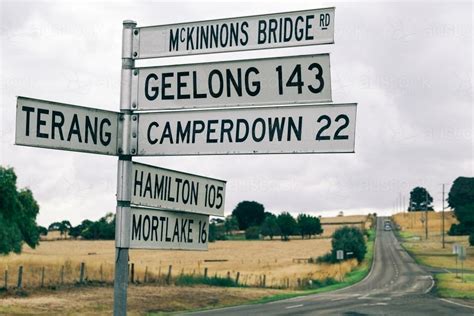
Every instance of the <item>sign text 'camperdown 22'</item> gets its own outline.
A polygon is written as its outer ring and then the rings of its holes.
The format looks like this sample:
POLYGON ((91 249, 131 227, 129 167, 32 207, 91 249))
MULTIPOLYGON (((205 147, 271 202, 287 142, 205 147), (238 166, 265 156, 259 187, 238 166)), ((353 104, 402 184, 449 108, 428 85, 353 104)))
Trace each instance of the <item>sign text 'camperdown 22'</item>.
POLYGON ((350 104, 310 105, 217 109, 177 111, 154 113, 140 113, 138 132, 139 130, 138 156, 169 155, 251 154, 306 153, 354 152, 356 113, 356 103, 350 104))
POLYGON ((165 211, 133 208, 131 208, 130 235, 130 248, 155 249, 197 250, 208 250, 209 224, 209 215, 165 211))
POLYGON ((189 64, 142 68, 138 69, 138 76, 133 76, 137 92, 132 95, 132 103, 136 104, 138 110, 153 110, 231 106, 293 104, 332 101, 331 92, 330 60, 328 54, 319 54, 272 58, 193 64, 189 64))
POLYGON ((23 97, 17 97, 17 103, 15 144, 29 146, 74 151, 111 155, 117 155, 118 127, 119 114, 114 112, 36 99, 23 97))
POLYGON ((173 56, 264 49, 286 47, 291 47, 334 43, 335 8, 326 8, 301 11, 214 20, 175 24, 152 26, 135 28, 133 41, 134 59, 173 56))
POLYGON ((219 216, 224 216, 225 195, 226 181, 171 170, 133 162, 132 173, 133 177, 131 203, 135 205, 151 207, 170 210, 182 211, 219 216))

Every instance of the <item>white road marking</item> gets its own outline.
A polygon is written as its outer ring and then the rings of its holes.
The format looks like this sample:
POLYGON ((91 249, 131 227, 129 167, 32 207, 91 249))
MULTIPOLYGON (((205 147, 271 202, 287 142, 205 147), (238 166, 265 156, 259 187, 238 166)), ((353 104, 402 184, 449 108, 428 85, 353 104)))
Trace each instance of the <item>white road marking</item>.
POLYGON ((434 286, 435 284, 435 282, 432 276, 429 276, 429 279, 430 277, 432 283, 430 287, 425 291, 425 294, 429 293, 434 286))
POLYGON ((449 303, 460 306, 472 309, 474 309, 474 307, 472 306, 467 305, 451 301, 446 299, 440 298, 439 299, 439 300, 449 303))
POLYGON ((286 309, 289 309, 296 308, 304 306, 304 304, 298 304, 300 305, 295 305, 286 307, 286 309))

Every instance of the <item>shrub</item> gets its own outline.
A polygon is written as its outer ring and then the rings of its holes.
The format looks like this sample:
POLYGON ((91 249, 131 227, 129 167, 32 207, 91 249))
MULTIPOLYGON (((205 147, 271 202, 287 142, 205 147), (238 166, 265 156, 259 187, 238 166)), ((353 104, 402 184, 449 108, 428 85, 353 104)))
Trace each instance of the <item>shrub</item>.
POLYGON ((459 223, 461 224, 452 224, 448 232, 448 235, 453 236, 469 235, 469 231, 468 230, 463 223, 459 223))
POLYGON ((203 284, 212 286, 231 287, 238 286, 233 279, 220 277, 216 276, 212 277, 197 276, 187 275, 182 275, 176 278, 175 284, 181 286, 188 286, 198 284, 203 284))
POLYGON ((469 242, 470 246, 474 246, 474 232, 472 232, 469 237, 469 242))
POLYGON ((260 235, 260 227, 256 226, 251 226, 245 230, 245 238, 248 240, 254 240, 259 239, 260 235))
POLYGON ((332 252, 329 252, 325 254, 316 258, 316 263, 334 263, 333 259, 332 252))
POLYGON ((336 254, 337 250, 343 250, 345 254, 349 252, 353 252, 352 258, 356 258, 360 264, 363 260, 367 251, 366 243, 363 234, 361 230, 355 227, 344 226, 335 231, 332 238, 332 249, 331 253, 333 258, 332 259, 334 262, 336 259, 336 254))

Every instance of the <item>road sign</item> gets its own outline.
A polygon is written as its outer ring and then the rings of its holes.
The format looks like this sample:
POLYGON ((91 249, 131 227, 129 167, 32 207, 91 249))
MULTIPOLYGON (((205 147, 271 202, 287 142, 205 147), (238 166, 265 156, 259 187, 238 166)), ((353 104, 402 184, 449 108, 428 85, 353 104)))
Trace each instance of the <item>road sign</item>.
POLYGON ((208 250, 209 220, 209 216, 205 215, 167 211, 131 208, 130 244, 130 248, 161 249, 204 250, 208 250))
POLYGON ((343 250, 337 250, 336 252, 336 256, 337 260, 343 260, 344 258, 344 254, 343 250))
POLYGON ((225 193, 226 181, 215 179, 142 164, 133 162, 132 173, 133 177, 131 203, 137 205, 172 210, 182 211, 219 216, 224 216, 225 193))
POLYGON ((18 97, 17 100, 15 144, 29 146, 84 152, 112 155, 117 155, 118 123, 118 113, 90 108, 54 102, 23 97, 18 97))
POLYGON ((224 19, 203 21, 187 23, 140 27, 134 29, 133 46, 134 58, 136 59, 225 52, 303 46, 321 44, 330 44, 334 43, 335 8, 325 8, 309 10, 224 19))
POLYGON ((153 110, 231 106, 292 104, 331 101, 331 83, 329 54, 296 56, 206 63, 143 68, 137 69, 138 75, 133 77, 134 82, 137 92, 132 94, 132 103, 137 105, 138 110, 153 110))
POLYGON ((460 260, 465 260, 466 256, 466 254, 464 246, 460 245, 458 247, 457 253, 460 260))
POLYGON ((354 152, 356 113, 356 104, 347 104, 316 106, 312 105, 223 109, 179 111, 156 113, 142 113, 139 118, 138 127, 138 155, 147 156, 186 155, 253 154, 298 153, 309 153, 354 152))
POLYGON ((453 245, 452 254, 456 254, 456 256, 459 252, 460 245, 456 244, 453 245))

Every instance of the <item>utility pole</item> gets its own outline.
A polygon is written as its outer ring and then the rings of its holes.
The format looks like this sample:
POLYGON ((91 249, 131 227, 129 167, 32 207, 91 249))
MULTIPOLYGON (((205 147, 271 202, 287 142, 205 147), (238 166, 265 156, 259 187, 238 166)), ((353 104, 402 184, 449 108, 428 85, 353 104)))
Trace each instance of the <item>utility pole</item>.
POLYGON ((428 192, 426 192, 425 195, 425 238, 427 241, 428 237, 428 192))
POLYGON ((445 198, 445 184, 442 184, 442 248, 445 248, 445 204, 444 206, 445 198))

